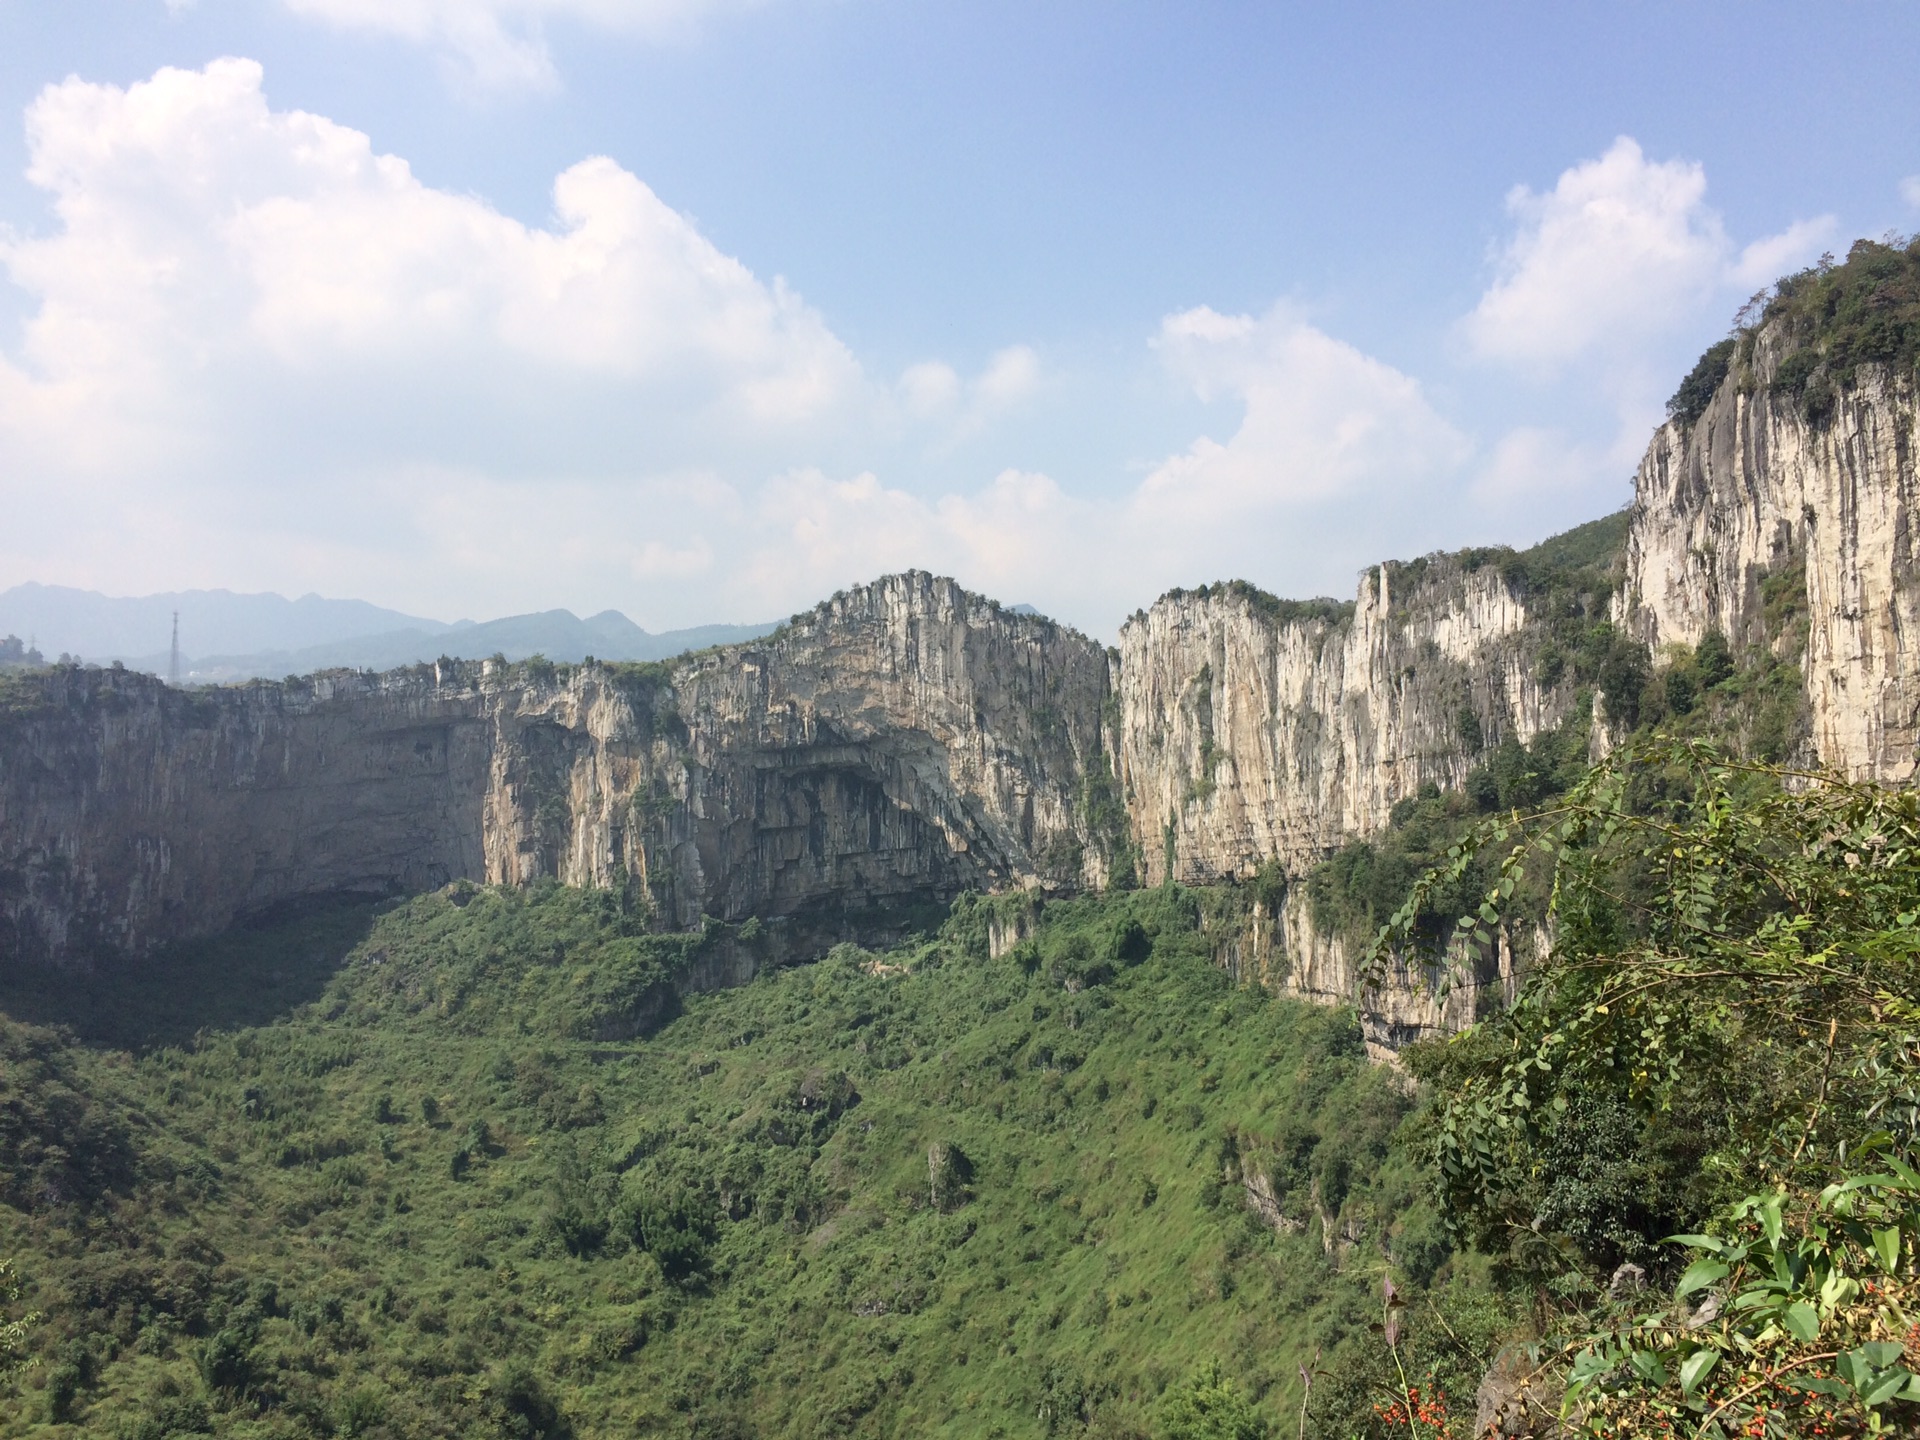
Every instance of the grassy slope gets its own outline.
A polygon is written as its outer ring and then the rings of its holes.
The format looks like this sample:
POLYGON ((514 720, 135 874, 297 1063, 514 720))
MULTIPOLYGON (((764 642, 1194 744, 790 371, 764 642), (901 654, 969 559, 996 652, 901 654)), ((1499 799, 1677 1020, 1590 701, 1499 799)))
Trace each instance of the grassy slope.
POLYGON ((1149 1433, 1161 1389, 1216 1356, 1277 1421, 1294 1404, 1295 1365, 1362 1333, 1387 1250, 1403 1271, 1430 1272, 1445 1254, 1411 1173, 1386 1150, 1410 1102, 1362 1057, 1352 1017, 1233 989, 1211 963, 1191 896, 1161 890, 1048 907, 1039 935, 997 960, 987 958, 985 907, 962 903, 938 937, 878 959, 852 950, 657 1014, 660 979, 688 960, 682 946, 634 935, 608 897, 551 889, 310 916, 175 958, 164 974, 8 993, 0 1026, 0 1255, 17 1255, 41 1312, 40 1363, 0 1413, 0 1436, 60 1434, 54 1415, 96 1434, 704 1435, 1149 1433), (1254 1156, 1306 1232, 1276 1236, 1249 1215, 1239 1157, 1254 1156), (1315 1188, 1358 1242, 1336 1267, 1310 1200, 1315 1188), (638 1019, 665 1022, 642 1039, 594 1040, 638 1019), (17 1023, 66 1017, 88 1043, 17 1023))

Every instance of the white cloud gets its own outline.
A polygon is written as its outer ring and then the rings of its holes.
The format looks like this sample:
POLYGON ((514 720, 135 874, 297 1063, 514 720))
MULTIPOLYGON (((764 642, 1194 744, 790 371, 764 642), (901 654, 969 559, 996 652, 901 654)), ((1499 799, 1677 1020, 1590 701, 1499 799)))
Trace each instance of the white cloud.
POLYGON ((1621 334, 1636 337, 1667 326, 1676 307, 1687 305, 1717 278, 1728 245, 1719 218, 1705 206, 1706 178, 1700 165, 1681 161, 1650 163, 1634 141, 1623 136, 1602 156, 1564 171, 1551 193, 1536 194, 1523 185, 1510 192, 1506 206, 1519 228, 1501 255, 1498 278, 1466 321, 1469 341, 1481 356, 1519 363, 1559 363, 1621 334))
POLYGON ((1018 405, 1033 396, 1040 384, 1041 374, 1038 356, 1029 346, 1016 345, 997 352, 975 384, 977 402, 984 412, 999 413, 1018 405))
MULTIPOLYGON (((1239 575, 1288 593, 1348 592, 1360 566, 1386 555, 1481 539, 1489 514, 1565 519, 1563 498, 1617 484, 1631 458, 1544 425, 1517 430, 1480 456, 1417 379, 1334 338, 1286 305, 1257 316, 1197 308, 1166 317, 1151 342, 1162 389, 1221 408, 1211 434, 1166 431, 1134 478, 1079 476, 1072 488, 998 454, 969 475, 960 456, 979 453, 1075 387, 1029 346, 1007 346, 966 372, 933 357, 873 384, 823 319, 778 280, 759 279, 616 163, 589 158, 556 178, 551 220, 529 226, 472 197, 431 188, 362 134, 319 116, 270 109, 252 61, 224 60, 122 89, 72 80, 45 90, 27 114, 31 180, 52 198, 56 221, 44 235, 0 234, 0 265, 28 302, 19 341, 0 368, 0 574, 132 592, 201 585, 353 594, 441 616, 616 605, 650 626, 773 617, 890 570, 923 566, 1103 632, 1165 587, 1239 575)), ((1736 254, 1701 208, 1696 173, 1614 150, 1594 174, 1528 201, 1510 267, 1476 316, 1502 356, 1557 354, 1527 308, 1545 276, 1603 257, 1571 193, 1647 195, 1686 257, 1704 235, 1711 256, 1677 266, 1711 288, 1823 237, 1819 221, 1736 254)), ((1568 322, 1598 354, 1616 354, 1593 297, 1568 322)))
POLYGON ((552 221, 529 227, 477 199, 425 186, 400 158, 376 153, 367 136, 315 115, 270 109, 256 63, 229 59, 122 88, 72 80, 47 88, 28 110, 29 178, 52 198, 55 221, 42 235, 0 231, 0 268, 27 302, 19 338, 0 365, 0 573, 124 590, 198 583, 385 594, 429 612, 561 603, 554 593, 632 606, 634 584, 683 583, 726 565, 725 517, 742 513, 734 485, 864 432, 878 411, 872 387, 823 319, 779 281, 764 282, 717 248, 638 179, 606 159, 585 160, 556 179, 552 221))
POLYGON ((1498 255, 1496 279, 1463 324, 1468 345, 1479 357, 1519 366, 1555 368, 1584 355, 1628 355, 1652 341, 1699 322, 1703 312, 1725 302, 1727 287, 1750 288, 1810 259, 1835 229, 1831 216, 1796 223, 1780 235, 1756 241, 1736 257, 1720 216, 1706 203, 1706 176, 1700 164, 1684 161, 1651 162, 1632 138, 1620 137, 1603 155, 1568 168, 1546 194, 1516 186, 1506 201, 1517 230, 1498 255))
POLYGON ((60 226, 48 236, 0 241, 0 263, 37 304, 4 387, 0 431, 83 440, 95 465, 259 444, 312 441, 312 460, 351 458, 367 431, 377 432, 378 455, 483 448, 495 464, 630 469, 658 445, 761 437, 818 422, 860 399, 859 367, 820 317, 778 281, 766 285, 712 244, 638 179, 607 159, 584 160, 557 177, 551 226, 530 228, 475 199, 424 186, 398 157, 375 154, 367 136, 314 115, 269 110, 255 62, 221 59, 201 71, 166 70, 125 90, 73 80, 47 89, 29 110, 30 180, 52 194, 60 226), (537 416, 545 430, 529 448, 527 422, 537 416))
POLYGON ((939 361, 915 363, 904 371, 898 384, 898 388, 902 403, 909 415, 919 420, 931 420, 949 415, 958 408, 963 392, 963 384, 956 370, 949 364, 939 361))
POLYGON ((1242 405, 1241 425, 1224 444, 1207 436, 1155 468, 1142 485, 1140 503, 1156 510, 1210 521, 1224 512, 1382 493, 1417 485, 1459 463, 1467 443, 1430 405, 1417 381, 1308 324, 1284 305, 1262 317, 1222 315, 1205 306, 1166 318, 1155 344, 1171 371, 1203 400, 1234 399, 1242 405))
POLYGON ((1522 425, 1503 435, 1473 478, 1470 490, 1475 500, 1490 506, 1528 506, 1570 494, 1592 491, 1605 475, 1618 475, 1618 457, 1577 442, 1559 428, 1522 425))
MULTIPOLYGON (((739 571, 774 593, 816 595, 887 570, 916 566, 941 570, 1002 599, 1025 600, 1101 633, 1169 586, 1239 576, 1282 589, 1348 592, 1358 571, 1459 497, 1472 447, 1431 406, 1417 381, 1321 331, 1283 305, 1263 316, 1225 315, 1205 307, 1166 317, 1152 345, 1181 389, 1235 408, 1238 424, 1224 442, 1203 436, 1180 453, 1151 463, 1133 488, 1096 497, 1069 495, 1050 475, 1006 469, 985 486, 928 497, 887 485, 871 472, 837 480, 813 468, 784 474, 751 500, 740 530, 758 538, 739 571)), ((1026 362, 1002 358, 969 387, 946 367, 914 367, 901 387, 956 407, 963 388, 986 389, 995 373, 1021 373, 1026 362)))
POLYGON ((945 361, 927 361, 908 366, 895 386, 901 407, 909 418, 935 428, 940 437, 948 441, 972 435, 1021 408, 1038 394, 1044 381, 1040 358, 1030 346, 1012 345, 993 354, 980 374, 968 382, 945 361))
MULTIPOLYGON (((1131 489, 1095 497, 1070 495, 1050 475, 1008 468, 982 487, 921 496, 868 472, 838 479, 815 467, 787 471, 746 499, 744 512, 727 522, 740 547, 731 583, 786 606, 893 569, 915 566, 942 571, 1001 599, 1029 601, 1101 633, 1169 586, 1242 575, 1271 586, 1347 592, 1356 571, 1459 495, 1471 446, 1430 406, 1417 381, 1325 334, 1283 306, 1259 318, 1200 309, 1167 317, 1153 345, 1175 382, 1203 398, 1232 405, 1241 418, 1225 442, 1206 438, 1150 466, 1131 489)), ((915 366, 901 388, 953 408, 996 375, 1021 375, 1026 361, 1002 357, 970 384, 943 365, 915 366)))
POLYGON ((1780 234, 1756 240, 1744 248, 1729 269, 1728 280, 1739 289, 1747 291, 1769 286, 1782 276, 1803 268, 1829 246, 1839 229, 1835 216, 1822 216, 1811 220, 1795 222, 1780 234))
POLYGON ((885 485, 870 472, 841 481, 809 468, 777 477, 760 491, 740 528, 754 539, 732 580, 769 614, 889 572, 916 567, 954 575, 971 588, 1008 601, 1025 600, 1095 629, 1110 629, 1139 600, 1143 577, 1118 534, 1118 506, 1072 498, 1045 474, 1007 469, 979 489, 926 497, 885 485))
POLYGON ((557 80, 542 28, 550 18, 577 21, 605 29, 657 38, 682 33, 708 12, 746 8, 755 0, 282 0, 289 10, 342 28, 377 33, 435 49, 454 62, 465 79, 485 89, 548 88, 557 80))
POLYGON ((1899 190, 1903 200, 1910 206, 1920 209, 1920 175, 1905 177, 1900 183, 1899 190))

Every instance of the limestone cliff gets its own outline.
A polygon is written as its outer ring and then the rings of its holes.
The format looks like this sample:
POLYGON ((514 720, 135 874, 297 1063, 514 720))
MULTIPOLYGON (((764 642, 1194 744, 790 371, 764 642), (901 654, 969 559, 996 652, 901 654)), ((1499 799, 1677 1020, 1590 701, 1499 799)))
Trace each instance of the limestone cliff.
POLYGON ((766 640, 697 656, 673 671, 670 705, 687 735, 684 781, 658 839, 667 873, 654 876, 663 911, 684 926, 704 913, 728 919, 791 914, 822 903, 854 909, 903 898, 949 898, 967 888, 1081 888, 1105 883, 1104 857, 1087 836, 1081 803, 1085 771, 1102 753, 1101 716, 1107 689, 1107 653, 1094 641, 1043 618, 1020 615, 918 571, 838 595, 766 640))
POLYGON ((1915 554, 1915 395, 1912 375, 1884 365, 1866 365, 1813 417, 1803 397, 1775 381, 1795 346, 1782 326, 1764 326, 1749 337, 1750 355, 1722 381, 1698 419, 1668 423, 1657 432, 1636 474, 1622 621, 1656 650, 1670 644, 1695 645, 1714 628, 1736 643, 1790 645, 1803 665, 1815 756, 1859 776, 1905 781, 1914 777, 1920 727, 1920 597, 1915 554), (1807 621, 1805 637, 1769 633, 1767 593, 1803 573, 1807 621))
MULTIPOLYGON (((1277 864, 1286 897, 1270 911, 1260 902, 1221 928, 1221 958, 1245 978, 1314 1000, 1337 1004, 1359 995, 1357 961, 1340 936, 1319 932, 1300 880, 1343 841, 1384 829, 1396 804, 1428 786, 1457 789, 1488 750, 1510 735, 1522 743, 1564 722, 1583 701, 1570 673, 1544 663, 1552 640, 1519 575, 1494 552, 1382 565, 1365 574, 1352 607, 1287 605, 1241 584, 1170 594, 1123 627, 1120 644, 1118 763, 1146 879, 1203 883, 1246 878, 1277 864)), ((1511 987, 1513 958, 1503 948, 1471 982, 1439 997, 1432 976, 1397 972, 1362 999, 1369 1044, 1378 1052, 1470 1022, 1483 989, 1511 987)))
POLYGON ((469 664, 182 693, 130 672, 56 668, 15 684, 0 703, 0 957, 43 961, 138 953, 310 895, 420 891, 459 878, 522 884, 541 878, 627 890, 673 928, 753 917, 837 939, 866 912, 983 889, 1099 885, 1105 872, 1080 818, 1084 766, 1098 754, 1108 658, 1099 645, 1041 618, 1017 615, 925 574, 908 574, 842 594, 763 640, 695 656, 673 666, 497 669, 469 664))
POLYGON ((1471 974, 1450 976, 1437 966, 1422 965, 1400 956, 1381 975, 1362 978, 1358 955, 1350 953, 1346 937, 1317 927, 1304 886, 1288 885, 1273 908, 1260 898, 1250 898, 1243 909, 1228 904, 1209 920, 1219 961, 1238 981, 1326 1005, 1357 1004, 1365 1046, 1375 1059, 1383 1060, 1413 1041, 1457 1032, 1473 1022, 1485 1003, 1511 1004, 1521 973, 1545 940, 1543 934, 1497 931, 1491 951, 1477 961, 1471 974))
POLYGON ((1482 752, 1510 734, 1523 742, 1566 719, 1578 695, 1570 675, 1540 680, 1547 631, 1530 616, 1526 597, 1490 557, 1469 555, 1378 566, 1364 575, 1353 607, 1286 605, 1241 584, 1172 593, 1124 625, 1120 642, 1118 763, 1146 879, 1156 882, 1168 872, 1188 884, 1249 876, 1271 859, 1296 876, 1348 838, 1383 828, 1394 804, 1428 784, 1457 788, 1482 752))

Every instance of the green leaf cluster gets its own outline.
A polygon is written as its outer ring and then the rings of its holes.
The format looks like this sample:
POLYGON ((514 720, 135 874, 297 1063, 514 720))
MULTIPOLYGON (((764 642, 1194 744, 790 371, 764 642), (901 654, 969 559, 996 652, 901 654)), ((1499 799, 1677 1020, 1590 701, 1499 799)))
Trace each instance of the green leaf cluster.
POLYGON ((1730 1209, 1726 1235, 1696 1234, 1672 1237, 1691 1259, 1673 1289, 1674 1304, 1662 1310, 1621 1319, 1580 1348, 1570 1366, 1569 1404, 1588 1412, 1596 1424, 1653 1430, 1686 1418, 1707 1433, 1904 1433, 1920 1420, 1920 1364, 1906 1353, 1916 1325, 1915 1236, 1920 1233, 1920 1174, 1888 1149, 1884 1136, 1853 1157, 1855 1163, 1883 1160, 1886 1170, 1858 1172, 1810 1196, 1783 1189, 1747 1197, 1730 1209))

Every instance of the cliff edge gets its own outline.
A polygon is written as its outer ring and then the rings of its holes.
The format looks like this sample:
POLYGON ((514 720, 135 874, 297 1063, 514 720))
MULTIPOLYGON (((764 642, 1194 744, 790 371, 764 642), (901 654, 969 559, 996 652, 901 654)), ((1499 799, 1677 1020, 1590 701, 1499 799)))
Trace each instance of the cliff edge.
POLYGON ((1083 822, 1084 772, 1099 754, 1109 664, 1103 647, 1046 619, 1019 615, 920 572, 843 592, 764 639, 655 665, 509 666, 455 662, 372 675, 338 671, 296 681, 182 692, 130 671, 63 668, 13 676, 0 700, 0 954, 17 961, 65 963, 103 954, 136 955, 171 941, 217 932, 245 916, 318 895, 407 893, 466 879, 521 885, 544 879, 621 890, 670 929, 759 918, 832 943, 888 908, 952 898, 966 889, 1079 888, 1105 883, 1104 857, 1083 822))

